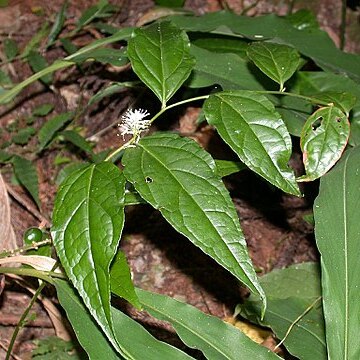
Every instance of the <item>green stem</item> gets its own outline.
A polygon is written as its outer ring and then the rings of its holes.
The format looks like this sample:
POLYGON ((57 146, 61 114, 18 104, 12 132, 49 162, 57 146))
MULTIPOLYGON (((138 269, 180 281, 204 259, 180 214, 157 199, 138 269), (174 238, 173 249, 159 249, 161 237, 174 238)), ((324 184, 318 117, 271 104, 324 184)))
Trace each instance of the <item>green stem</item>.
POLYGON ((18 253, 22 253, 28 251, 28 250, 37 249, 42 246, 47 245, 52 243, 53 242, 49 239, 48 239, 35 243, 27 245, 11 250, 6 250, 0 253, 0 259, 3 258, 10 256, 13 256, 18 253))
POLYGON ((41 292, 46 285, 44 281, 38 288, 34 294, 29 304, 23 313, 15 329, 11 339, 10 342, 7 352, 5 360, 9 360, 10 358, 13 347, 14 347, 15 341, 19 332, 23 327, 25 324, 26 317, 27 317, 32 307, 39 296, 41 292))
MULTIPOLYGON (((160 116, 166 111, 177 106, 179 106, 190 102, 207 99, 210 95, 204 95, 202 96, 196 97, 184 100, 170 105, 166 107, 161 108, 161 110, 156 114, 154 116, 149 122, 151 124, 160 116)), ((104 161, 108 161, 116 155, 121 151, 131 146, 136 143, 136 139, 137 140, 139 135, 135 134, 129 141, 109 154, 104 161)))
POLYGON ((65 279, 67 278, 64 274, 55 272, 53 271, 42 271, 34 269, 26 268, 1 267, 0 268, 0 273, 7 274, 13 274, 22 276, 26 276, 35 277, 43 280, 47 282, 53 284, 52 277, 56 278, 65 279))

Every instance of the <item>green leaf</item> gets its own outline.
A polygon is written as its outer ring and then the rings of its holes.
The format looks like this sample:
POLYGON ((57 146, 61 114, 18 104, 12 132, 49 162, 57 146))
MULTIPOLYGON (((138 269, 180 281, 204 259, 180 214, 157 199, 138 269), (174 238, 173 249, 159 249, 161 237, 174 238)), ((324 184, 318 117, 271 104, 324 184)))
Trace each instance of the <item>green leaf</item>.
POLYGON ((19 51, 18 48, 17 44, 13 39, 7 38, 4 41, 4 52, 8 61, 12 61, 18 54, 19 51))
POLYGON ((294 25, 291 18, 281 17, 274 14, 254 17, 240 16, 230 12, 222 11, 220 12, 210 13, 203 16, 183 16, 179 15, 169 17, 170 20, 179 27, 187 31, 193 31, 210 32, 214 34, 225 34, 229 36, 244 37, 251 40, 265 40, 290 46, 294 48, 304 55, 314 60, 316 64, 325 70, 338 73, 345 74, 359 83, 360 79, 359 55, 342 52, 334 43, 326 32, 309 25, 299 30, 298 24, 294 25))
POLYGON ((219 160, 215 160, 216 168, 216 174, 221 177, 224 177, 240 171, 247 168, 243 163, 236 161, 219 160))
POLYGON ((0 150, 0 163, 5 163, 7 162, 12 158, 13 154, 11 154, 3 150, 0 150))
MULTIPOLYGON (((0 86, 2 87, 11 86, 12 84, 11 78, 10 78, 8 74, 1 70, 0 71, 0 86)), ((3 90, 3 89, 0 88, 0 95, 3 90)))
POLYGON ((124 252, 119 251, 116 256, 114 260, 112 265, 110 274, 111 280, 111 291, 131 303, 132 305, 140 310, 141 309, 141 305, 135 291, 133 283, 132 283, 130 270, 124 252))
POLYGON ((65 113, 62 113, 53 117, 44 124, 40 130, 38 135, 39 141, 39 151, 43 150, 51 141, 55 136, 58 131, 60 130, 73 118, 74 114, 73 112, 69 112, 65 113))
POLYGON ((184 4, 185 0, 155 0, 155 4, 160 6, 169 7, 182 7, 184 4))
POLYGON ((98 48, 93 50, 77 56, 72 57, 72 61, 79 63, 83 62, 87 60, 92 60, 107 64, 111 64, 115 66, 122 66, 128 63, 128 59, 126 55, 125 49, 119 49, 107 48, 98 48))
POLYGON ((33 341, 37 347, 31 351, 31 359, 40 360, 80 360, 81 358, 79 354, 75 352, 75 348, 74 344, 70 341, 66 341, 58 337, 54 336, 50 336, 45 338, 33 341))
POLYGON ((284 90, 284 84, 296 71, 300 63, 300 57, 297 51, 293 48, 288 46, 264 42, 254 42, 248 47, 247 54, 250 58, 260 70, 280 85, 280 91, 284 90))
POLYGON ((236 211, 229 195, 220 178, 214 174, 216 170, 214 160, 192 140, 168 133, 162 133, 142 138, 136 148, 127 148, 122 160, 124 167, 124 174, 128 181, 132 183, 143 199, 159 210, 167 221, 179 232, 184 235, 203 251, 234 275, 254 292, 262 295, 262 289, 258 285, 258 281, 247 251, 245 239, 242 233, 236 211))
POLYGON ((291 354, 303 360, 318 360, 327 359, 324 323, 324 318, 320 299, 321 299, 320 270, 318 264, 312 263, 304 263, 293 265, 285 269, 276 269, 260 278, 260 282, 265 292, 268 302, 268 308, 262 321, 260 318, 260 302, 258 297, 252 295, 246 300, 244 305, 240 305, 242 316, 264 326, 269 326, 280 340, 286 336, 284 344, 291 354), (287 334, 291 325, 291 331, 287 334))
POLYGON ((64 280, 56 279, 54 282, 60 304, 64 309, 75 333, 78 340, 81 345, 87 353, 90 359, 98 359, 115 360, 122 359, 107 340, 104 334, 100 329, 82 302, 77 292, 64 280))
POLYGON ((48 23, 44 22, 42 26, 36 34, 29 41, 21 54, 21 58, 27 58, 32 51, 36 51, 36 50, 40 43, 43 38, 47 36, 49 28, 48 27, 48 23))
POLYGON ((39 193, 38 184, 38 176, 36 167, 34 166, 32 162, 24 158, 14 155, 11 160, 14 168, 14 172, 17 179, 20 183, 29 193, 35 202, 39 209, 40 207, 39 193))
POLYGON ((342 111, 334 106, 322 107, 309 117, 303 128, 300 140, 300 143, 303 154, 303 161, 305 168, 306 174, 296 180, 300 181, 312 181, 324 175, 340 158, 346 146, 350 131, 350 125, 346 116, 342 111))
POLYGON ((82 137, 81 135, 74 131, 70 130, 62 131, 62 132, 58 134, 62 137, 67 141, 71 143, 80 149, 87 153, 92 154, 92 148, 89 142, 82 137))
POLYGON ((143 290, 137 289, 137 293, 141 302, 146 310, 152 315, 160 319, 171 323, 180 337, 188 346, 201 350, 208 359, 225 360, 231 359, 236 360, 261 359, 281 359, 269 350, 257 344, 235 327, 226 323, 218 318, 203 313, 199 310, 192 306, 163 295, 147 292, 143 290))
POLYGON ((348 92, 337 92, 327 91, 329 92, 317 93, 313 94, 312 96, 317 99, 323 101, 328 102, 329 105, 334 105, 342 111, 348 116, 350 111, 354 106, 356 103, 356 96, 348 92))
POLYGON ((76 171, 80 169, 82 169, 88 166, 90 164, 86 163, 73 163, 71 164, 70 164, 61 169, 55 180, 56 184, 59 185, 71 174, 76 171))
POLYGON ((38 116, 42 117, 47 115, 54 109, 54 105, 50 104, 42 104, 34 109, 32 113, 33 116, 38 116))
POLYGON ((360 296, 359 274, 360 270, 359 253, 359 235, 360 231, 359 212, 360 190, 360 147, 356 147, 346 152, 334 169, 321 178, 319 194, 314 204, 315 231, 316 241, 321 257, 321 264, 323 303, 325 319, 328 359, 360 359, 359 336, 359 322, 360 304, 358 300, 360 296))
POLYGON ((194 60, 189 51, 190 45, 186 33, 168 22, 159 22, 142 29, 135 29, 133 36, 128 43, 128 55, 132 65, 133 69, 138 76, 155 94, 160 99, 163 108, 166 103, 180 87, 188 77, 194 65, 194 60))
POLYGON ((265 88, 255 75, 250 70, 248 61, 235 54, 228 53, 222 54, 209 51, 193 45, 191 47, 191 53, 196 59, 196 64, 190 77, 186 83, 187 86, 194 88, 218 85, 227 90, 234 89, 264 90, 265 88), (211 59, 211 61, 204 61, 204 59, 211 59))
MULTIPOLYGON (((35 73, 40 71, 48 67, 48 64, 45 58, 37 52, 32 50, 33 51, 30 51, 27 57, 27 59, 32 69, 35 73)), ((52 81, 52 74, 47 74, 39 78, 46 84, 50 84, 52 81)))
POLYGON ((98 164, 92 164, 71 174, 61 185, 55 200, 53 215, 53 225, 51 231, 55 248, 62 264, 69 278, 79 292, 87 308, 106 334, 113 345, 118 349, 118 345, 114 339, 112 322, 110 310, 110 287, 109 268, 117 249, 124 223, 124 203, 125 179, 117 167, 111 163, 105 162, 98 164))
POLYGON ((126 191, 125 196, 125 204, 126 206, 131 205, 143 204, 147 204, 147 202, 135 191, 126 191))
POLYGON ((88 102, 88 106, 90 106, 97 102, 101 100, 105 97, 110 96, 123 90, 126 88, 131 87, 138 85, 138 82, 132 82, 128 81, 130 82, 121 82, 113 83, 97 92, 95 95, 90 98, 88 102))
POLYGON ((17 134, 12 137, 12 141, 16 144, 20 145, 24 145, 28 143, 30 139, 36 132, 34 128, 32 127, 25 127, 27 128, 20 129, 17 133, 17 134))
POLYGON ((61 38, 60 41, 63 47, 67 54, 71 55, 76 53, 78 51, 78 47, 72 43, 69 39, 65 38, 61 38))
POLYGON ((68 5, 67 0, 65 0, 60 10, 57 14, 53 25, 48 36, 47 47, 51 46, 55 42, 63 27, 66 19, 66 13, 67 7, 68 5))
MULTIPOLYGON (((118 310, 112 307, 111 314, 114 321, 114 328, 117 340, 120 343, 125 359, 167 360, 171 359, 178 360, 187 360, 194 359, 181 351, 165 343, 159 341, 151 335, 139 324, 118 310)), ((55 284, 60 303, 65 309, 80 343, 88 354, 90 359, 124 359, 120 355, 116 354, 108 342, 87 311, 81 300, 70 286, 64 281, 57 279, 55 284)))
POLYGON ((85 10, 78 21, 77 27, 76 30, 80 29, 94 20, 99 18, 103 18, 111 16, 116 10, 118 8, 115 6, 110 4, 109 5, 107 0, 100 0, 97 4, 85 10))
POLYGON ((210 96, 206 101, 204 107, 205 115, 209 123, 215 126, 218 132, 223 139, 236 153, 244 164, 274 185, 286 192, 297 196, 301 195, 300 191, 296 182, 294 174, 287 164, 290 159, 292 148, 290 136, 284 123, 272 104, 265 96, 249 91, 230 91, 228 92, 221 92, 210 96))
POLYGON ((195 38, 192 42, 192 45, 196 45, 198 47, 217 53, 232 53, 237 55, 241 57, 242 59, 247 60, 247 56, 246 51, 248 47, 248 42, 242 39, 223 36, 218 36, 209 34, 205 34, 199 38, 195 38))

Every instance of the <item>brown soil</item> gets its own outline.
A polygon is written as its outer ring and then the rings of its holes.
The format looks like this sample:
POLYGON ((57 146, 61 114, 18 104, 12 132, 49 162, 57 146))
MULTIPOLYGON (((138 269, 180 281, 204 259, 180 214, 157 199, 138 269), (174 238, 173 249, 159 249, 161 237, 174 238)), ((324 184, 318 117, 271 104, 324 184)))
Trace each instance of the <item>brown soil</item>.
MULTIPOLYGON (((145 289, 166 294, 185 301, 206 312, 224 319, 232 316, 235 307, 247 293, 245 289, 240 287, 233 277, 188 241, 177 233, 164 221, 159 213, 147 205, 126 208, 126 224, 121 244, 132 270, 134 283, 145 289)), ((304 221, 303 216, 310 212, 316 185, 304 188, 306 196, 301 199, 279 193, 247 170, 229 177, 225 181, 235 203, 253 262, 261 273, 302 261, 317 260, 318 255, 314 242, 312 227, 304 221)), ((50 89, 37 82, 23 91, 12 106, 0 108, 0 123, 2 129, 17 120, 19 129, 26 126, 25 118, 37 105, 52 102, 57 113, 83 108, 90 97, 107 83, 99 77, 111 79, 116 69, 99 66, 86 66, 82 76, 76 68, 57 72, 54 78, 54 87, 50 89)), ((0 9, 0 41, 10 33, 22 49, 47 18, 53 19, 64 1, 14 0, 6 8, 0 9)), ((127 107, 135 102, 147 101, 133 91, 128 89, 116 99, 107 100, 85 112, 78 122, 87 137, 96 136, 96 151, 119 145, 116 126, 112 126, 127 107), (107 132, 97 133, 109 125, 107 132)), ((8 345, 15 326, 29 301, 29 293, 8 277, 3 294, 0 277, 0 359, 4 358, 4 350, 8 345)), ((40 181, 40 196, 43 217, 50 218, 56 189, 55 179, 60 169, 53 161, 60 150, 45 151, 40 157, 34 157, 35 138, 26 147, 12 146, 8 151, 20 153, 36 163, 40 181)), ((183 133, 191 133, 192 137, 218 158, 231 156, 228 149, 222 146, 213 130, 207 126, 197 129, 194 124, 199 108, 188 107, 171 127, 183 133)), ((39 302, 31 312, 37 315, 20 333, 14 351, 21 359, 30 358, 29 352, 34 346, 32 340, 55 334, 53 325, 39 302)), ((29 226, 39 226, 40 220, 31 211, 34 206, 24 190, 16 185, 10 185, 25 202, 25 207, 11 196, 12 224, 17 237, 18 245, 22 245, 22 234, 29 226)), ((115 25, 127 26, 136 24, 154 6, 152 1, 141 1, 119 0, 120 10, 112 20, 115 25)), ((332 0, 317 0, 316 5, 320 15, 320 20, 337 42, 339 21, 335 20, 339 12, 339 2, 332 0), (327 12, 323 9, 331 9, 337 14, 327 12)), ((240 12, 254 1, 236 1, 194 0, 186 2, 186 6, 199 14, 220 9, 225 4, 236 12, 240 12)), ((146 324, 158 337, 180 345, 169 326, 131 310, 133 316, 146 324)), ((84 0, 79 1, 71 0, 69 4, 67 28, 63 31, 70 31, 83 10, 96 1, 84 0)), ((251 9, 251 13, 256 14, 270 11, 282 13, 287 10, 287 1, 259 1, 257 6, 251 9)), ((18 82, 30 75, 31 71, 26 63, 16 61, 8 67, 14 82, 18 82)), ((93 30, 80 35, 76 40, 79 47, 102 35, 93 30)), ((49 62, 65 55, 58 46, 45 54, 49 62)), ((5 165, 1 171, 7 183, 11 184, 11 168, 5 165)), ((75 154, 68 150, 61 150, 61 154, 80 161, 84 154, 75 154)), ((296 154, 292 160, 293 167, 301 171, 300 157, 296 154)), ((0 141, 8 141, 13 134, 4 132, 0 141)), ((45 119, 37 119, 33 126, 39 128, 45 119)), ((117 76, 125 80, 129 74, 125 71, 117 76)), ((311 6, 305 0, 296 5, 311 6)), ((350 41, 347 46, 352 50, 357 49, 350 41)))

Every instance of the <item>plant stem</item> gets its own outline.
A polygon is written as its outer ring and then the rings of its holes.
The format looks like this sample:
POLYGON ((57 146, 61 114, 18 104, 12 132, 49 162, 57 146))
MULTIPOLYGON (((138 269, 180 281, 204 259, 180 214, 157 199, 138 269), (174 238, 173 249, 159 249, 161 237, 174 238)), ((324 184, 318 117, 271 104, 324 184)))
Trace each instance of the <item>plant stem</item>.
POLYGON ((38 278, 52 284, 53 283, 52 278, 53 277, 55 278, 66 279, 66 277, 64 274, 55 272, 53 271, 43 271, 27 268, 22 268, 4 267, 0 267, 0 273, 7 274, 12 274, 24 276, 29 276, 38 278))
POLYGON ((9 360, 11 355, 12 350, 14 346, 17 336, 22 327, 24 326, 26 318, 28 315, 31 309, 41 292, 46 285, 44 281, 38 288, 34 294, 29 304, 23 313, 20 319, 18 324, 15 329, 11 339, 10 342, 6 356, 5 360, 9 360))
POLYGON ((25 245, 21 247, 11 250, 6 250, 0 253, 0 259, 3 258, 10 256, 13 256, 18 253, 22 253, 29 250, 36 249, 42 246, 47 245, 52 243, 53 242, 49 239, 47 239, 36 243, 28 244, 30 245, 25 245))

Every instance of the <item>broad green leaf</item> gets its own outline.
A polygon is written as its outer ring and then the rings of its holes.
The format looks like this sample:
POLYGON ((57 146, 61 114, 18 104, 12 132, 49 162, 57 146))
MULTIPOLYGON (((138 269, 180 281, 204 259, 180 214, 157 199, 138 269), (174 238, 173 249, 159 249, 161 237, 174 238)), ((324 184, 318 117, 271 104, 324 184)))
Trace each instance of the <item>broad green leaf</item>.
POLYGON ((142 138, 136 148, 127 148, 122 160, 124 167, 124 174, 128 181, 132 183, 143 199, 159 210, 167 221, 179 232, 184 235, 203 251, 234 275, 254 292, 262 295, 262 289, 258 285, 258 280, 248 254, 244 237, 241 230, 237 214, 228 192, 221 180, 215 173, 216 169, 214 160, 192 140, 168 133, 162 133, 142 138))
POLYGON ((264 86, 250 69, 248 61, 235 54, 229 53, 222 54, 209 51, 193 45, 191 47, 191 53, 196 59, 196 63, 192 73, 186 84, 188 86, 193 88, 204 87, 215 85, 221 86, 223 90, 238 89, 265 90, 264 86), (204 59, 211 59, 211 61, 204 61, 204 59))
POLYGON ((229 36, 244 37, 251 40, 265 40, 290 46, 294 48, 304 55, 314 60, 317 65, 326 70, 337 73, 345 74, 359 83, 360 79, 359 55, 342 52, 336 46, 327 33, 313 26, 307 26, 299 29, 297 24, 292 24, 292 18, 280 17, 274 14, 254 17, 240 16, 230 12, 223 11, 221 12, 210 13, 203 16, 184 16, 180 15, 168 17, 170 20, 179 27, 187 31, 191 31, 210 32, 214 34, 225 34, 229 36))
POLYGON ((240 171, 247 168, 244 164, 238 161, 217 160, 215 160, 216 168, 216 174, 220 176, 220 177, 224 177, 240 171))
POLYGON ((328 102, 329 105, 333 105, 335 106, 345 113, 348 118, 350 110, 353 108, 356 103, 356 96, 348 92, 333 92, 327 91, 329 92, 317 93, 313 94, 312 97, 319 100, 323 101, 328 102))
POLYGON ((305 168, 306 174, 299 178, 298 181, 312 181, 324 175, 340 158, 346 146, 350 131, 350 125, 346 116, 341 110, 334 106, 322 107, 309 117, 303 128, 300 140, 300 143, 303 154, 303 161, 305 168))
POLYGON ((274 106, 265 96, 249 91, 230 91, 228 92, 222 92, 212 95, 206 100, 204 108, 205 115, 209 123, 215 126, 218 132, 223 139, 235 152, 239 157, 241 161, 251 169, 274 185, 286 192, 297 196, 301 195, 293 172, 287 165, 291 155, 292 148, 290 136, 284 123, 280 116, 275 110, 274 106))
POLYGON ((37 107, 32 111, 32 115, 35 116, 45 116, 49 114, 54 108, 54 105, 52 104, 43 104, 37 107))
POLYGON ((117 340, 121 346, 123 357, 116 353, 88 312, 78 295, 70 285, 62 280, 57 279, 54 283, 60 303, 65 310, 80 343, 87 353, 90 359, 98 360, 103 359, 122 359, 124 358, 134 360, 142 359, 151 360, 167 360, 171 359, 178 360, 189 360, 194 358, 173 347, 156 339, 151 335, 138 323, 115 308, 111 307, 111 314, 114 321, 114 329, 117 340))
POLYGON ((71 174, 76 171, 80 169, 82 169, 88 166, 90 164, 88 163, 72 163, 68 165, 61 169, 57 176, 55 181, 57 185, 59 185, 71 174))
POLYGON ((18 156, 13 156, 11 160, 14 168, 14 172, 17 179, 24 188, 28 191, 35 202, 40 209, 39 191, 38 186, 38 178, 36 166, 29 160, 18 156))
POLYGON ((13 154, 11 154, 5 151, 0 149, 0 163, 5 163, 7 162, 12 158, 13 154))
POLYGON ((92 60, 107 64, 111 64, 115 66, 122 66, 128 63, 128 59, 126 53, 124 49, 119 49, 107 48, 98 48, 80 55, 71 57, 73 62, 79 63, 83 62, 87 60, 92 60))
POLYGON ((284 45, 275 44, 266 42, 254 42, 248 47, 247 54, 260 70, 280 85, 280 91, 284 90, 284 84, 296 71, 300 63, 300 57, 298 52, 294 48, 284 45))
POLYGON ((31 351, 31 359, 42 360, 82 360, 85 354, 80 348, 78 344, 74 344, 71 340, 69 341, 64 340, 59 337, 55 336, 48 336, 48 337, 33 340, 33 344, 37 346, 31 351))
POLYGON ((116 256, 111 267, 110 278, 111 276, 111 291, 129 302, 134 306, 139 309, 141 309, 141 305, 135 291, 133 283, 132 284, 130 269, 127 262, 125 254, 123 252, 119 251, 116 256))
POLYGON ((66 0, 63 4, 60 10, 57 14, 53 25, 48 36, 47 47, 51 46, 55 41, 63 28, 66 17, 66 12, 68 4, 66 0))
POLYGON ((123 175, 117 167, 111 163, 105 162, 97 164, 93 164, 72 173, 61 185, 55 200, 53 215, 53 224, 51 232, 57 254, 69 278, 79 292, 87 308, 106 334, 113 345, 118 348, 114 339, 112 322, 110 310, 110 283, 109 270, 111 262, 116 252, 124 223, 124 203, 125 181, 123 175))
POLYGON ((134 30, 133 37, 129 40, 127 53, 131 62, 133 69, 138 76, 155 94, 160 99, 163 108, 166 103, 180 87, 188 77, 195 63, 193 58, 190 54, 190 45, 186 33, 168 22, 157 22, 145 28, 134 30))
POLYGON ((248 42, 242 39, 230 37, 212 35, 210 34, 206 34, 198 38, 196 38, 192 41, 192 45, 196 45, 198 47, 217 53, 233 53, 241 57, 242 59, 247 60, 247 56, 246 51, 248 47, 248 42))
POLYGON ((146 311, 158 318, 170 322, 174 327, 177 333, 184 342, 190 347, 201 350, 208 359, 225 360, 274 359, 281 359, 269 350, 257 344, 235 327, 226 323, 218 318, 203 313, 199 310, 192 306, 163 295, 147 292, 143 290, 137 289, 138 296, 146 311))
POLYGON ((241 315, 250 320, 252 320, 259 324, 270 327, 279 339, 286 337, 284 344, 291 354, 303 360, 323 359, 327 359, 324 323, 323 313, 321 303, 321 297, 320 270, 318 264, 312 263, 305 263, 301 264, 297 264, 285 269, 276 269, 260 278, 260 282, 265 292, 268 302, 268 309, 263 320, 260 319, 260 302, 258 297, 252 295, 246 300, 244 305, 239 305, 241 315), (293 326, 288 334, 289 326, 293 326))
POLYGON ((32 127, 25 127, 27 128, 20 129, 12 138, 12 142, 19 145, 24 145, 28 143, 30 139, 36 132, 34 128, 32 127))
POLYGON ((309 29, 313 29, 317 30, 319 29, 319 25, 316 18, 315 14, 311 11, 306 9, 301 9, 287 16, 287 18, 292 25, 297 29, 300 30, 309 29))
POLYGON ((46 121, 47 122, 43 125, 38 134, 39 144, 39 151, 43 150, 51 141, 59 130, 60 130, 73 118, 74 114, 75 113, 69 112, 65 113, 61 113, 46 121))
POLYGON ((58 134, 67 141, 71 143, 80 149, 86 152, 87 153, 92 154, 92 148, 89 142, 82 137, 81 135, 76 132, 72 130, 67 130, 62 132, 58 134))
POLYGON ((79 342, 88 355, 90 359, 99 359, 114 360, 123 359, 115 350, 108 341, 84 305, 77 292, 64 280, 56 279, 54 282, 60 304, 64 309, 79 342))
POLYGON ((359 274, 360 270, 359 253, 359 238, 360 228, 359 213, 360 191, 360 147, 355 147, 345 153, 337 165, 320 180, 320 189, 319 194, 314 204, 315 232, 316 240, 321 257, 321 264, 323 303, 325 320, 328 355, 328 359, 360 359, 359 335, 360 289, 359 274))
MULTIPOLYGON (((48 67, 48 64, 45 58, 37 52, 32 50, 29 54, 28 53, 27 59, 32 69, 35 73, 40 71, 48 67)), ((46 84, 50 84, 52 81, 52 76, 51 74, 47 74, 39 78, 46 84)))
POLYGON ((12 61, 18 54, 18 48, 17 44, 13 39, 7 38, 4 41, 4 52, 8 61, 12 61))

